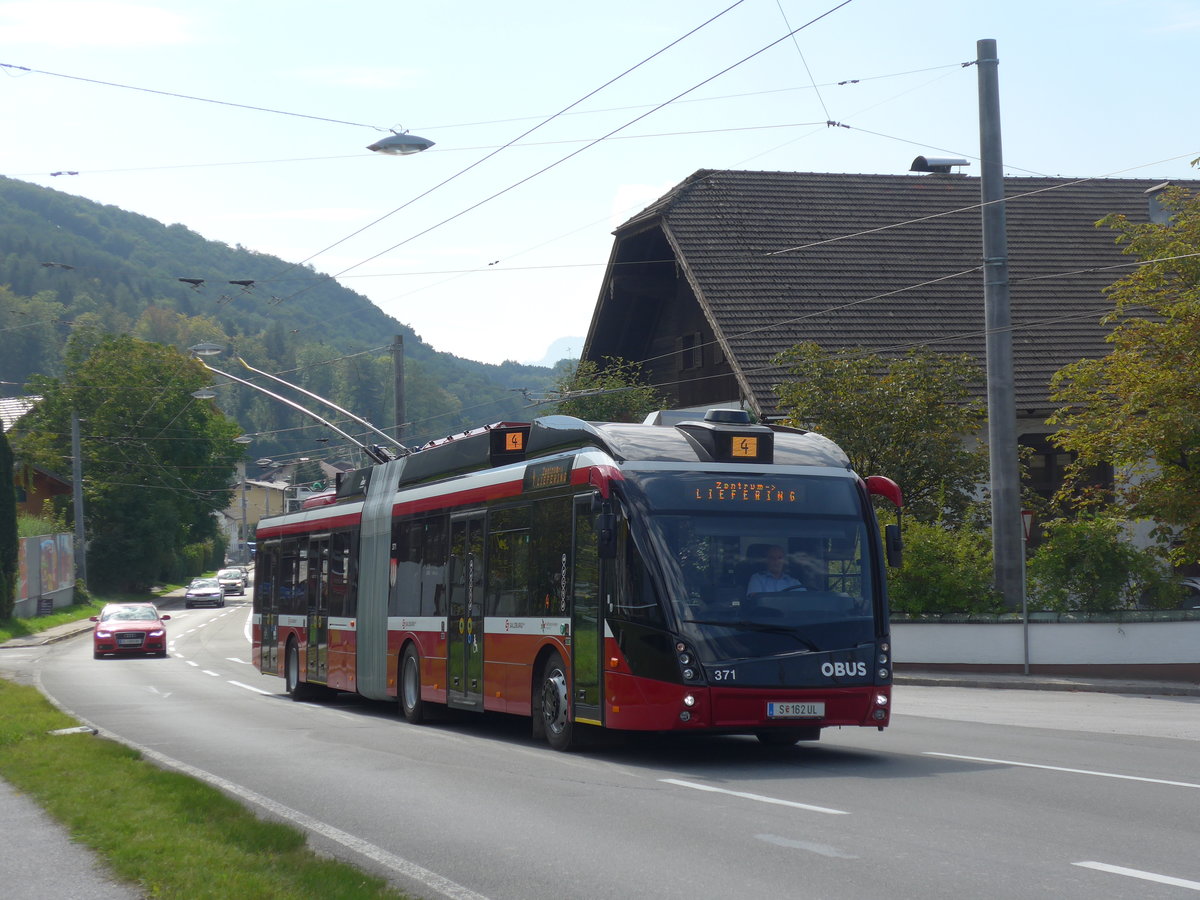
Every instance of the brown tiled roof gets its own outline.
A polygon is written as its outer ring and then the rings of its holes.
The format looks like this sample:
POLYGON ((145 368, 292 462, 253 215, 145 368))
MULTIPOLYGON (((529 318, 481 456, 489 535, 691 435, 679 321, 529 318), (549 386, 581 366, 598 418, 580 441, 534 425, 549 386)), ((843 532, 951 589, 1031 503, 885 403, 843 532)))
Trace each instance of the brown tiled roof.
MULTIPOLYGON (((878 175, 700 170, 617 231, 617 242, 648 229, 661 229, 715 332, 724 337, 734 366, 764 412, 773 408, 781 373, 769 364, 774 354, 801 341, 815 341, 825 348, 861 347, 897 353, 915 346, 985 358, 979 178, 956 175, 878 175)), ((1148 190, 1161 183, 1158 179, 1007 178, 1005 200, 1017 410, 1021 413, 1047 410, 1049 377, 1066 363, 1108 352, 1100 316, 1109 308, 1102 290, 1129 269, 1110 268, 1134 262, 1115 244, 1115 231, 1094 224, 1108 213, 1123 213, 1136 221, 1148 221, 1148 190)), ((1200 182, 1174 182, 1194 191, 1200 182)))

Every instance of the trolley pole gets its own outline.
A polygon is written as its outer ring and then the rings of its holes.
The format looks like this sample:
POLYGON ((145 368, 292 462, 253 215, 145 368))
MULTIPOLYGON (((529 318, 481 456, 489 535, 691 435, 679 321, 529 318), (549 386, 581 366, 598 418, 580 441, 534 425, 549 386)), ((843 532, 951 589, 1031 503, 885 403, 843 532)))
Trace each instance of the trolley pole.
POLYGON ((998 80, 998 62, 995 39, 984 39, 977 41, 978 90, 979 98, 984 302, 985 311, 988 424, 994 581, 1007 609, 1024 610, 1023 531, 1021 517, 1009 284, 1007 261, 1006 225, 998 80))

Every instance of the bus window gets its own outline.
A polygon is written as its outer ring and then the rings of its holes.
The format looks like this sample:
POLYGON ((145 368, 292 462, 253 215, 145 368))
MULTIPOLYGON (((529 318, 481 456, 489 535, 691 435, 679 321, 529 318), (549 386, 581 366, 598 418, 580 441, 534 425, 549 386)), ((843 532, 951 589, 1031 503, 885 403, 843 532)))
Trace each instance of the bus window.
POLYGON ((390 616, 414 616, 420 614, 422 570, 422 554, 424 531, 422 523, 410 521, 404 522, 396 521, 393 526, 392 576, 389 610, 390 616))
POLYGON ((538 605, 533 614, 561 616, 567 614, 567 587, 570 577, 568 569, 572 530, 571 518, 572 502, 570 496, 541 500, 533 505, 533 532, 536 538, 532 553, 534 603, 538 605))
POLYGON ((447 614, 445 592, 448 545, 448 520, 445 515, 431 517, 418 522, 418 526, 421 530, 421 564, 420 615, 427 616, 447 614))
POLYGON ((284 614, 306 615, 307 611, 306 598, 307 566, 307 548, 302 548, 298 542, 290 541, 282 545, 279 575, 279 611, 284 614))
POLYGON ((331 537, 330 548, 329 599, 329 613, 331 617, 345 617, 355 615, 353 599, 354 593, 352 555, 353 535, 349 532, 335 532, 331 537))
POLYGON ((488 591, 485 603, 485 615, 514 617, 535 615, 537 611, 531 608, 529 582, 530 533, 529 528, 530 510, 528 506, 496 510, 491 513, 488 534, 488 591))
POLYGON ((618 551, 616 559, 616 604, 611 612, 618 617, 657 628, 665 626, 665 620, 654 584, 629 533, 627 521, 621 518, 618 527, 618 551))

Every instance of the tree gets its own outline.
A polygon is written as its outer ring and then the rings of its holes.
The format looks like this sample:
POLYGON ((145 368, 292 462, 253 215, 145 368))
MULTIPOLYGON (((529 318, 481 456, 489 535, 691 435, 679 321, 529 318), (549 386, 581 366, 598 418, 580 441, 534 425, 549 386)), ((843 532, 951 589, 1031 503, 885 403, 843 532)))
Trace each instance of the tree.
POLYGON ((14 607, 16 582, 18 573, 18 538, 13 456, 7 437, 0 428, 0 620, 10 618, 14 607))
POLYGON ((1103 321, 1114 326, 1108 338, 1113 350, 1104 358, 1084 360, 1061 369, 1052 380, 1052 398, 1062 406, 1049 421, 1060 426, 1054 442, 1078 455, 1076 469, 1112 462, 1116 475, 1116 502, 1128 516, 1156 521, 1155 535, 1171 546, 1172 561, 1186 564, 1200 560, 1200 353, 1196 352, 1200 328, 1200 199, 1177 187, 1162 193, 1161 203, 1172 215, 1169 224, 1133 223, 1123 216, 1109 216, 1100 223, 1116 230, 1126 252, 1146 262, 1106 290, 1114 305, 1103 321))
POLYGON ((208 383, 209 376, 199 363, 171 348, 125 336, 78 335, 67 347, 63 379, 37 377, 31 385, 44 399, 19 422, 18 450, 24 460, 57 471, 69 467, 72 413, 82 420, 82 468, 89 543, 89 577, 97 586, 131 590, 145 589, 158 580, 187 575, 185 560, 195 557, 195 545, 215 542, 220 531, 214 513, 227 507, 231 493, 230 482, 242 449, 233 440, 241 431, 210 402, 190 396, 208 383))
POLYGON ((1123 523, 1114 517, 1090 513, 1075 518, 1052 520, 1044 525, 1046 539, 1028 565, 1030 602, 1034 607, 1057 611, 1107 612, 1142 605, 1171 607, 1182 601, 1182 592, 1178 585, 1172 585, 1161 559, 1152 551, 1138 549, 1123 536, 1123 523))
POLYGON ((566 399, 558 403, 556 411, 561 414, 598 422, 640 422, 650 413, 664 408, 669 402, 651 386, 647 384, 640 364, 620 359, 605 358, 603 367, 590 360, 580 360, 573 373, 561 378, 556 385, 566 399))
POLYGON ((965 442, 977 433, 985 420, 984 404, 970 389, 982 382, 982 375, 970 357, 943 355, 920 349, 889 360, 868 351, 849 349, 829 353, 808 341, 786 351, 776 358, 796 380, 775 386, 788 425, 822 433, 840 445, 850 458, 853 469, 863 475, 884 474, 902 486, 906 509, 922 521, 933 521, 944 515, 954 521, 962 516, 986 470, 986 455, 982 449, 970 449, 965 442))

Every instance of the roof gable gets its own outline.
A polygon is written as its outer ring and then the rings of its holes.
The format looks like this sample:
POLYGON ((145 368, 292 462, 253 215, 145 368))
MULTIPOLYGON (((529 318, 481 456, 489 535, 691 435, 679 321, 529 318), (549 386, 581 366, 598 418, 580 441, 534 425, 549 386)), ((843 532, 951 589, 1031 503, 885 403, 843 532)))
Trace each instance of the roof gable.
MULTIPOLYGON (((829 349, 860 347, 898 354, 918 346, 985 359, 979 179, 958 175, 874 175, 700 170, 618 229, 610 267, 585 348, 585 358, 628 355, 599 327, 601 316, 618 313, 619 304, 607 303, 637 276, 635 242, 670 248, 679 272, 728 355, 744 391, 763 412, 775 408, 774 386, 783 376, 770 362, 778 352, 804 340, 829 349), (614 264, 621 261, 621 279, 614 278, 614 264)), ((1005 179, 1008 259, 1017 404, 1022 414, 1047 410, 1049 377, 1066 363, 1108 352, 1100 317, 1111 308, 1102 291, 1136 261, 1120 252, 1114 233, 1095 224, 1109 213, 1124 213, 1133 221, 1148 221, 1148 190, 1162 184, 1158 179, 1009 178, 1005 179)), ((648 279, 638 285, 640 314, 648 323, 655 318, 645 307, 659 291, 648 279)), ((1195 191, 1200 182, 1174 182, 1195 191)))

